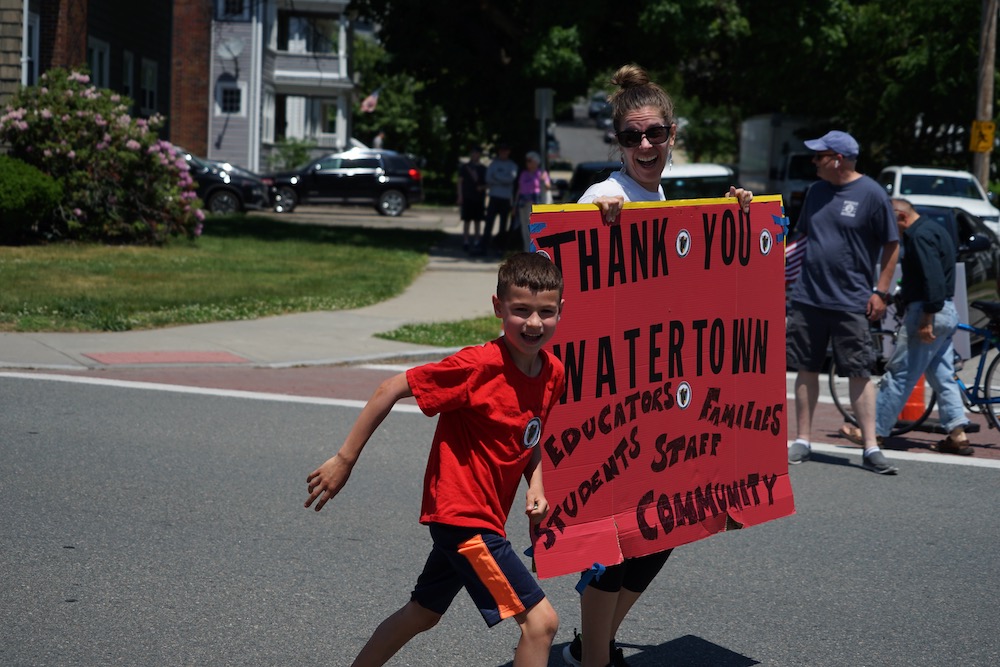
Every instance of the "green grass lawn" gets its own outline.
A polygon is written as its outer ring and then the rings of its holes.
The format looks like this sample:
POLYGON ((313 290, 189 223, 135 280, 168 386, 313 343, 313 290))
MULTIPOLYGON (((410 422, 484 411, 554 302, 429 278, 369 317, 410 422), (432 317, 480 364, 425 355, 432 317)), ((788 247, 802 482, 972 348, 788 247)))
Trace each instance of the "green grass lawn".
POLYGON ((382 338, 416 344, 450 347, 456 347, 481 343, 496 338, 500 335, 502 323, 495 315, 467 320, 437 323, 415 324, 407 324, 391 332, 376 334, 382 338))
POLYGON ((228 216, 208 218, 203 236, 194 242, 176 240, 162 248, 68 244, 17 247, 0 246, 0 331, 119 331, 208 322, 249 319, 294 312, 359 308, 391 298, 404 290, 425 267, 429 249, 444 238, 438 231, 386 230, 292 224, 265 217, 228 216))

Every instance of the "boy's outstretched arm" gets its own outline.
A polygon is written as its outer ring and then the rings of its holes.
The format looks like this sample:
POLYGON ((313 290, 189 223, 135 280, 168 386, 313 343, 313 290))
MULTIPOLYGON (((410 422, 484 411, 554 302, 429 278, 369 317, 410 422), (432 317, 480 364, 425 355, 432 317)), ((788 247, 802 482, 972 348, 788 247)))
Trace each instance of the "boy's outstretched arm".
POLYGON ((538 525, 548 513, 549 506, 545 497, 542 476, 541 455, 537 445, 524 471, 524 477, 528 484, 528 489, 526 495, 526 508, 525 512, 532 527, 538 525))
POLYGON ((309 496, 304 506, 308 508, 316 501, 315 511, 320 511, 326 503, 338 494, 347 481, 353 468, 362 450, 371 436, 399 399, 413 395, 404 372, 386 380, 378 387, 361 412, 339 451, 307 477, 309 496))

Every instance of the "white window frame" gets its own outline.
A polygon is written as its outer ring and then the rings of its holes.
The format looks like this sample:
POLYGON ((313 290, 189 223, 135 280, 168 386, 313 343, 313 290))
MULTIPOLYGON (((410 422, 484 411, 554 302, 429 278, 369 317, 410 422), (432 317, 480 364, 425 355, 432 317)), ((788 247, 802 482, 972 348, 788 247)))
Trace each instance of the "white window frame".
POLYGON ((91 73, 91 83, 98 88, 110 88, 109 64, 110 60, 110 43, 93 37, 88 37, 87 50, 87 60, 91 73))
POLYGON ((141 58, 140 83, 139 87, 140 97, 138 104, 141 114, 149 116, 157 112, 158 68, 158 63, 154 60, 141 58))
POLYGON ((216 86, 215 97, 215 116, 223 116, 246 117, 247 103, 247 83, 243 81, 219 81, 216 86), (227 112, 223 110, 222 100, 225 92, 232 90, 238 90, 240 94, 240 107, 239 111, 227 112))

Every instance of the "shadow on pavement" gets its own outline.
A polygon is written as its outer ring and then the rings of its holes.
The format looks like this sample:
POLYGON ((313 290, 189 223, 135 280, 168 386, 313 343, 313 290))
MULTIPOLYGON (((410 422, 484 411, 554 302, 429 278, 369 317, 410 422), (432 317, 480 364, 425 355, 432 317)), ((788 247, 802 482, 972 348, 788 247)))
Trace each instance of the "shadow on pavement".
POLYGON ((825 463, 831 465, 836 465, 848 467, 862 467, 849 458, 813 451, 810 455, 809 462, 825 463))
MULTIPOLYGON (((625 656, 630 666, 637 667, 661 667, 665 665, 684 665, 688 667, 749 667, 761 664, 760 662, 693 635, 686 635, 656 646, 624 643, 618 645, 627 649, 639 649, 640 652, 625 656)), ((549 660, 549 667, 566 665, 561 655, 567 643, 553 645, 549 660)), ((507 662, 499 667, 512 667, 513 662, 507 662)))

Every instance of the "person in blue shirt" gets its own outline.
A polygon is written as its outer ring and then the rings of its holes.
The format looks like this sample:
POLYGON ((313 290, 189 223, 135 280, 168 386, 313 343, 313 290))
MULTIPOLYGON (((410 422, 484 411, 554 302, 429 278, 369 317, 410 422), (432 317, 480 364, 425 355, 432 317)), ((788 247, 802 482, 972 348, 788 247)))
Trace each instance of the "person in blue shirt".
POLYGON ((858 440, 863 447, 863 467, 879 474, 894 474, 899 470, 887 461, 878 444, 875 429, 876 390, 870 379, 873 358, 868 324, 883 318, 898 255, 899 237, 892 206, 884 189, 875 181, 855 170, 860 148, 856 140, 846 132, 834 130, 817 139, 804 142, 812 152, 820 180, 809 188, 797 227, 808 239, 800 276, 793 288, 787 326, 787 365, 798 372, 795 383, 796 439, 789 448, 789 464, 798 464, 810 459, 812 421, 819 395, 819 376, 830 348, 839 373, 849 378, 850 401, 861 428, 858 440))

